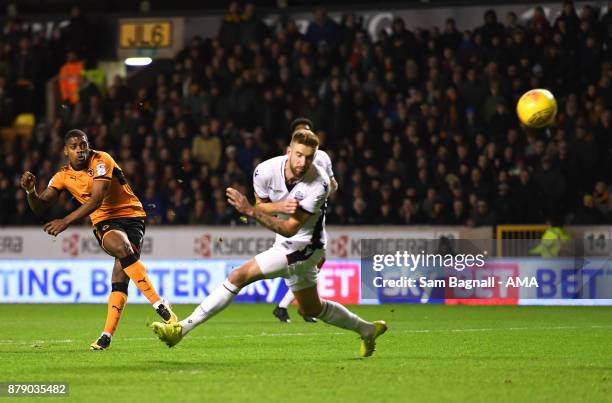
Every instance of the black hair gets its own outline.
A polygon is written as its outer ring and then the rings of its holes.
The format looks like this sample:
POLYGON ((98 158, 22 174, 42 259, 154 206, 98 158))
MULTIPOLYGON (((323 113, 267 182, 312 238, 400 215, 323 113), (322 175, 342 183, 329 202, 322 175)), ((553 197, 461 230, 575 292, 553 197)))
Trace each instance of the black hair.
POLYGON ((70 138, 79 137, 85 137, 86 141, 87 139, 88 141, 86 133, 81 130, 77 129, 72 129, 67 132, 64 137, 64 143, 66 144, 70 138))
POLYGON ((290 129, 291 133, 293 133, 298 125, 304 125, 309 127, 305 128, 312 131, 314 130, 314 125, 312 121, 306 118, 301 117, 294 120, 290 123, 290 129))

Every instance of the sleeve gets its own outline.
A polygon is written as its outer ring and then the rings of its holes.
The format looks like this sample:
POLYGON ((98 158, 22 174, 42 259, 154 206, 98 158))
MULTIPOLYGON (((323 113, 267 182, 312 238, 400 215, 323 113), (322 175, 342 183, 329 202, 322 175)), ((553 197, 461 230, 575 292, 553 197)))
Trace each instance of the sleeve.
POLYGON ((334 177, 331 160, 329 156, 325 151, 319 150, 318 150, 320 154, 320 164, 318 164, 326 173, 329 177, 330 179, 334 177))
POLYGON ((52 188, 58 191, 61 191, 65 189, 64 178, 63 172, 60 171, 55 174, 50 180, 48 184, 48 187, 52 188))
POLYGON ((269 198, 269 189, 267 177, 264 170, 260 163, 256 168, 253 174, 253 185, 255 194, 261 199, 265 199, 269 198))
POLYGON ((106 153, 100 153, 99 157, 95 160, 94 173, 94 179, 104 179, 111 180, 116 163, 110 155, 106 153))
POLYGON ((321 209, 327 199, 329 186, 325 183, 321 182, 314 186, 309 193, 308 196, 299 202, 299 206, 304 210, 309 213, 313 214, 321 209))

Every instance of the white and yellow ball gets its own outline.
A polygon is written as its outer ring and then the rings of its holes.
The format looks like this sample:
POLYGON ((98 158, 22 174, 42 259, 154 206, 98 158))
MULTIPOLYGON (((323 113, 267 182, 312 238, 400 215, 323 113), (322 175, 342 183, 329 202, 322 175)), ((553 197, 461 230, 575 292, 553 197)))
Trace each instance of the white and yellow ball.
POLYGON ((557 103, 553 94, 549 91, 545 89, 532 89, 521 96, 517 104, 516 110, 520 121, 525 125, 532 128, 542 128, 550 125, 554 122, 557 112, 557 103))

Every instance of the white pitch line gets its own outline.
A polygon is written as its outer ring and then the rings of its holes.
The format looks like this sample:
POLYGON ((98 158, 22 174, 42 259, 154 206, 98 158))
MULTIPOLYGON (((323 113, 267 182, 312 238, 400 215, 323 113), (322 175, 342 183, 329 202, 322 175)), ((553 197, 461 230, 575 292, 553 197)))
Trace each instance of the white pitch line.
MULTIPOLYGON (((591 325, 589 326, 561 326, 539 327, 522 327, 500 328, 476 328, 454 329, 423 329, 403 330, 398 333, 412 333, 416 334, 425 333, 450 333, 473 332, 506 331, 526 331, 557 330, 596 329, 612 329, 612 325, 591 325)), ((188 338, 201 340, 212 339, 237 339, 248 338, 271 337, 300 337, 319 336, 342 335, 351 335, 347 332, 304 333, 300 332, 296 333, 264 333, 257 334, 234 335, 212 336, 193 336, 188 338)), ((29 341, 5 339, 0 341, 0 345, 10 345, 14 344, 19 345, 62 344, 80 343, 87 342, 83 339, 79 340, 73 339, 45 340, 33 340, 29 341)), ((121 338, 122 341, 134 341, 155 340, 158 338, 153 337, 133 337, 121 338)))

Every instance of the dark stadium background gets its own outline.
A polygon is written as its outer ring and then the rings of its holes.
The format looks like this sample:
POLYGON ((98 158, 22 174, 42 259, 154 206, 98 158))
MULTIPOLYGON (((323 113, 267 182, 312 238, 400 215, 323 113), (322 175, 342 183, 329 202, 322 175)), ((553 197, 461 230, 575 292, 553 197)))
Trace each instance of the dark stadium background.
MULTIPOLYGON (((484 25, 484 16, 471 16, 481 22, 472 30, 444 34, 444 26, 401 29, 374 42, 360 25, 345 27, 346 1, 329 4, 331 14, 344 16, 339 24, 331 23, 332 38, 290 33, 278 50, 287 57, 287 78, 280 82, 280 70, 270 52, 275 27, 267 27, 260 19, 279 10, 269 3, 256 6, 254 18, 248 24, 221 27, 218 45, 209 38, 183 37, 187 46, 172 59, 157 59, 151 66, 130 72, 130 78, 107 82, 112 91, 91 84, 81 89, 80 103, 49 105, 47 80, 57 75, 70 48, 91 68, 99 61, 117 58, 117 16, 137 16, 139 3, 82 2, 82 14, 67 25, 44 34, 29 31, 35 22, 68 20, 71 2, 23 2, 6 5, 5 11, 18 14, 4 17, 0 69, 2 96, 0 124, 7 128, 20 112, 33 112, 38 118, 32 135, 5 142, 0 159, 0 187, 2 191, 0 224, 37 224, 16 182, 25 167, 38 171, 42 187, 62 161, 58 136, 71 126, 82 127, 90 133, 93 148, 109 149, 124 167, 136 192, 145 201, 151 223, 176 224, 242 224, 224 202, 222 189, 232 183, 247 189, 254 163, 282 152, 291 119, 303 115, 312 118, 333 161, 340 189, 330 200, 328 224, 431 224, 476 226, 515 223, 544 223, 553 219, 568 224, 597 224, 610 222, 610 147, 609 132, 611 103, 609 50, 610 14, 599 16, 599 8, 578 6, 577 14, 547 19, 519 19, 509 27, 508 14, 497 14, 497 22, 484 25), (527 130, 516 119, 513 106, 522 92, 533 87, 548 87, 560 102, 557 124, 548 130, 527 130), (253 35, 260 41, 260 75, 254 74, 254 56, 245 35, 253 35), (352 51, 355 37, 368 48, 362 56, 352 51), (238 50, 240 54, 228 58, 238 63, 235 72, 226 72, 228 56, 238 50), (211 145, 213 156, 202 154, 202 144, 211 145), (198 140, 200 129, 211 132, 205 140, 198 140), (210 63, 215 52, 221 52, 217 66, 210 63), (20 55, 19 46, 30 48, 20 55), (194 81, 200 88, 187 88, 194 81)), ((166 2, 148 2, 149 16, 166 14, 166 2)), ((287 10, 307 17, 314 7, 292 2, 287 10)), ((178 15, 196 2, 178 2, 172 5, 178 15)), ((425 4, 443 13, 450 3, 434 2, 425 4)), ((402 2, 401 8, 424 7, 424 2, 402 2)), ((73 206, 67 198, 65 207, 51 214, 58 217, 73 206)), ((221 3, 206 2, 214 14, 221 3)), ((283 18, 281 28, 291 19, 283 18)))

